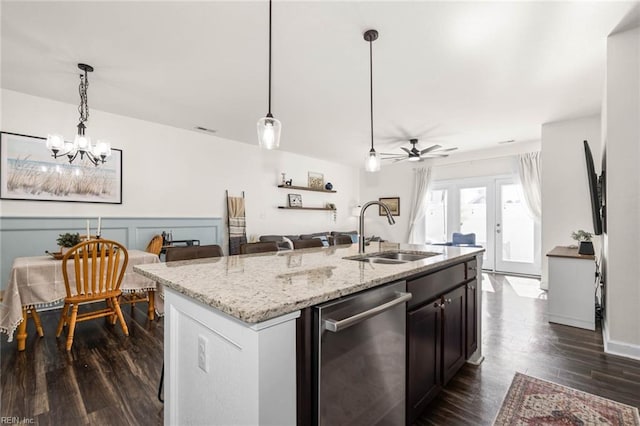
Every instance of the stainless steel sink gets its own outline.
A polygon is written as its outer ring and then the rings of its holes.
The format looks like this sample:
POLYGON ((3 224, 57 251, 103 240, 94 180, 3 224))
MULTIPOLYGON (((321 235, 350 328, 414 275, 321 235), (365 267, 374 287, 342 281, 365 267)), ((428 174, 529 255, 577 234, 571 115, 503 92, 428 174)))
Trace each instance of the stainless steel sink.
POLYGON ((413 253, 398 251, 391 251, 387 252, 383 252, 359 255, 357 256, 345 257, 345 259, 363 262, 386 264, 401 264, 424 259, 430 257, 439 255, 442 253, 432 252, 413 253))
POLYGON ((427 252, 420 253, 394 252, 383 252, 381 253, 377 253, 370 255, 373 257, 383 259, 390 259, 410 262, 411 261, 415 261, 438 255, 441 253, 427 252))

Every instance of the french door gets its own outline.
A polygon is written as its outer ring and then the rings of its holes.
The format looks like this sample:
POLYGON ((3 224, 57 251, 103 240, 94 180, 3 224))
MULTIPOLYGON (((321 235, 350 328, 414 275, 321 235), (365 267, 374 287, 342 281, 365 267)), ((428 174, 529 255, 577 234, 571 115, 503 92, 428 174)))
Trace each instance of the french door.
POLYGON ((449 241, 453 232, 472 233, 476 234, 476 244, 484 246, 483 269, 509 273, 540 275, 540 225, 529 215, 520 186, 514 179, 507 177, 489 177, 484 178, 464 179, 435 183, 427 199, 426 232, 427 240, 435 242, 449 241))

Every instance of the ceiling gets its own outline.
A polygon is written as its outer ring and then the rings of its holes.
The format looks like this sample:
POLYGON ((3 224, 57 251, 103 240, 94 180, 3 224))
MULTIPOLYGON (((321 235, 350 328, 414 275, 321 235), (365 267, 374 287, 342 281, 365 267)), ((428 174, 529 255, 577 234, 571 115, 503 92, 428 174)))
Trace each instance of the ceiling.
MULTIPOLYGON (((540 124, 600 112, 606 56, 606 37, 633 7, 635 2, 481 2, 275 1, 273 7, 273 115, 282 121, 282 150, 361 167, 369 148, 369 49, 361 34, 372 27, 381 34, 373 46, 374 70, 375 142, 378 152, 398 152, 400 144, 391 139, 420 136, 422 149, 435 142, 464 151, 493 147, 500 141, 513 140, 517 142, 540 140, 540 124)), ((267 57, 268 5, 266 1, 133 2, 2 2, 2 87, 77 105, 78 62, 90 63, 97 70, 90 76, 89 103, 91 108, 188 129, 198 126, 215 129, 220 137, 257 145, 256 121, 267 113, 267 57)))

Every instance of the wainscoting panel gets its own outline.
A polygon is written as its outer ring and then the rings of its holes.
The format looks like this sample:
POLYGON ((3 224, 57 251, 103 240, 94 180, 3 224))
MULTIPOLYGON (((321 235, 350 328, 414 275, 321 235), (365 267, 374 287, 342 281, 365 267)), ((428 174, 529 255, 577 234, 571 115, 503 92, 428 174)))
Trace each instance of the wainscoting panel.
MULTIPOLYGON (((69 232, 77 232, 81 234, 86 234, 86 218, 50 217, 0 217, 0 276, 2 280, 0 286, 3 290, 7 285, 13 261, 16 257, 45 255, 45 250, 52 252, 59 251, 56 241, 59 234, 69 232)), ((221 218, 118 218, 102 217, 102 237, 118 241, 125 244, 127 248, 144 250, 153 236, 164 232, 172 232, 174 240, 198 239, 201 245, 222 243, 223 222, 221 218)), ((97 226, 97 217, 90 219, 91 234, 95 235, 97 226)))

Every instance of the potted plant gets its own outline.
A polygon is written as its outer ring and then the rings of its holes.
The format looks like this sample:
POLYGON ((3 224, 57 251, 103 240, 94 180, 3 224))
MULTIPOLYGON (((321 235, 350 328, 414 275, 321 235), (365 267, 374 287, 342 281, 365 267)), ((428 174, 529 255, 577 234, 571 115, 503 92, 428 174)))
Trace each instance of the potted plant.
POLYGON ((583 230, 579 230, 572 233, 571 235, 573 239, 579 242, 579 249, 577 253, 587 255, 595 255, 594 248, 592 241, 593 234, 589 232, 583 230))
POLYGON ((79 233, 66 233, 58 235, 57 242, 60 247, 62 255, 72 247, 80 243, 81 239, 79 233))

